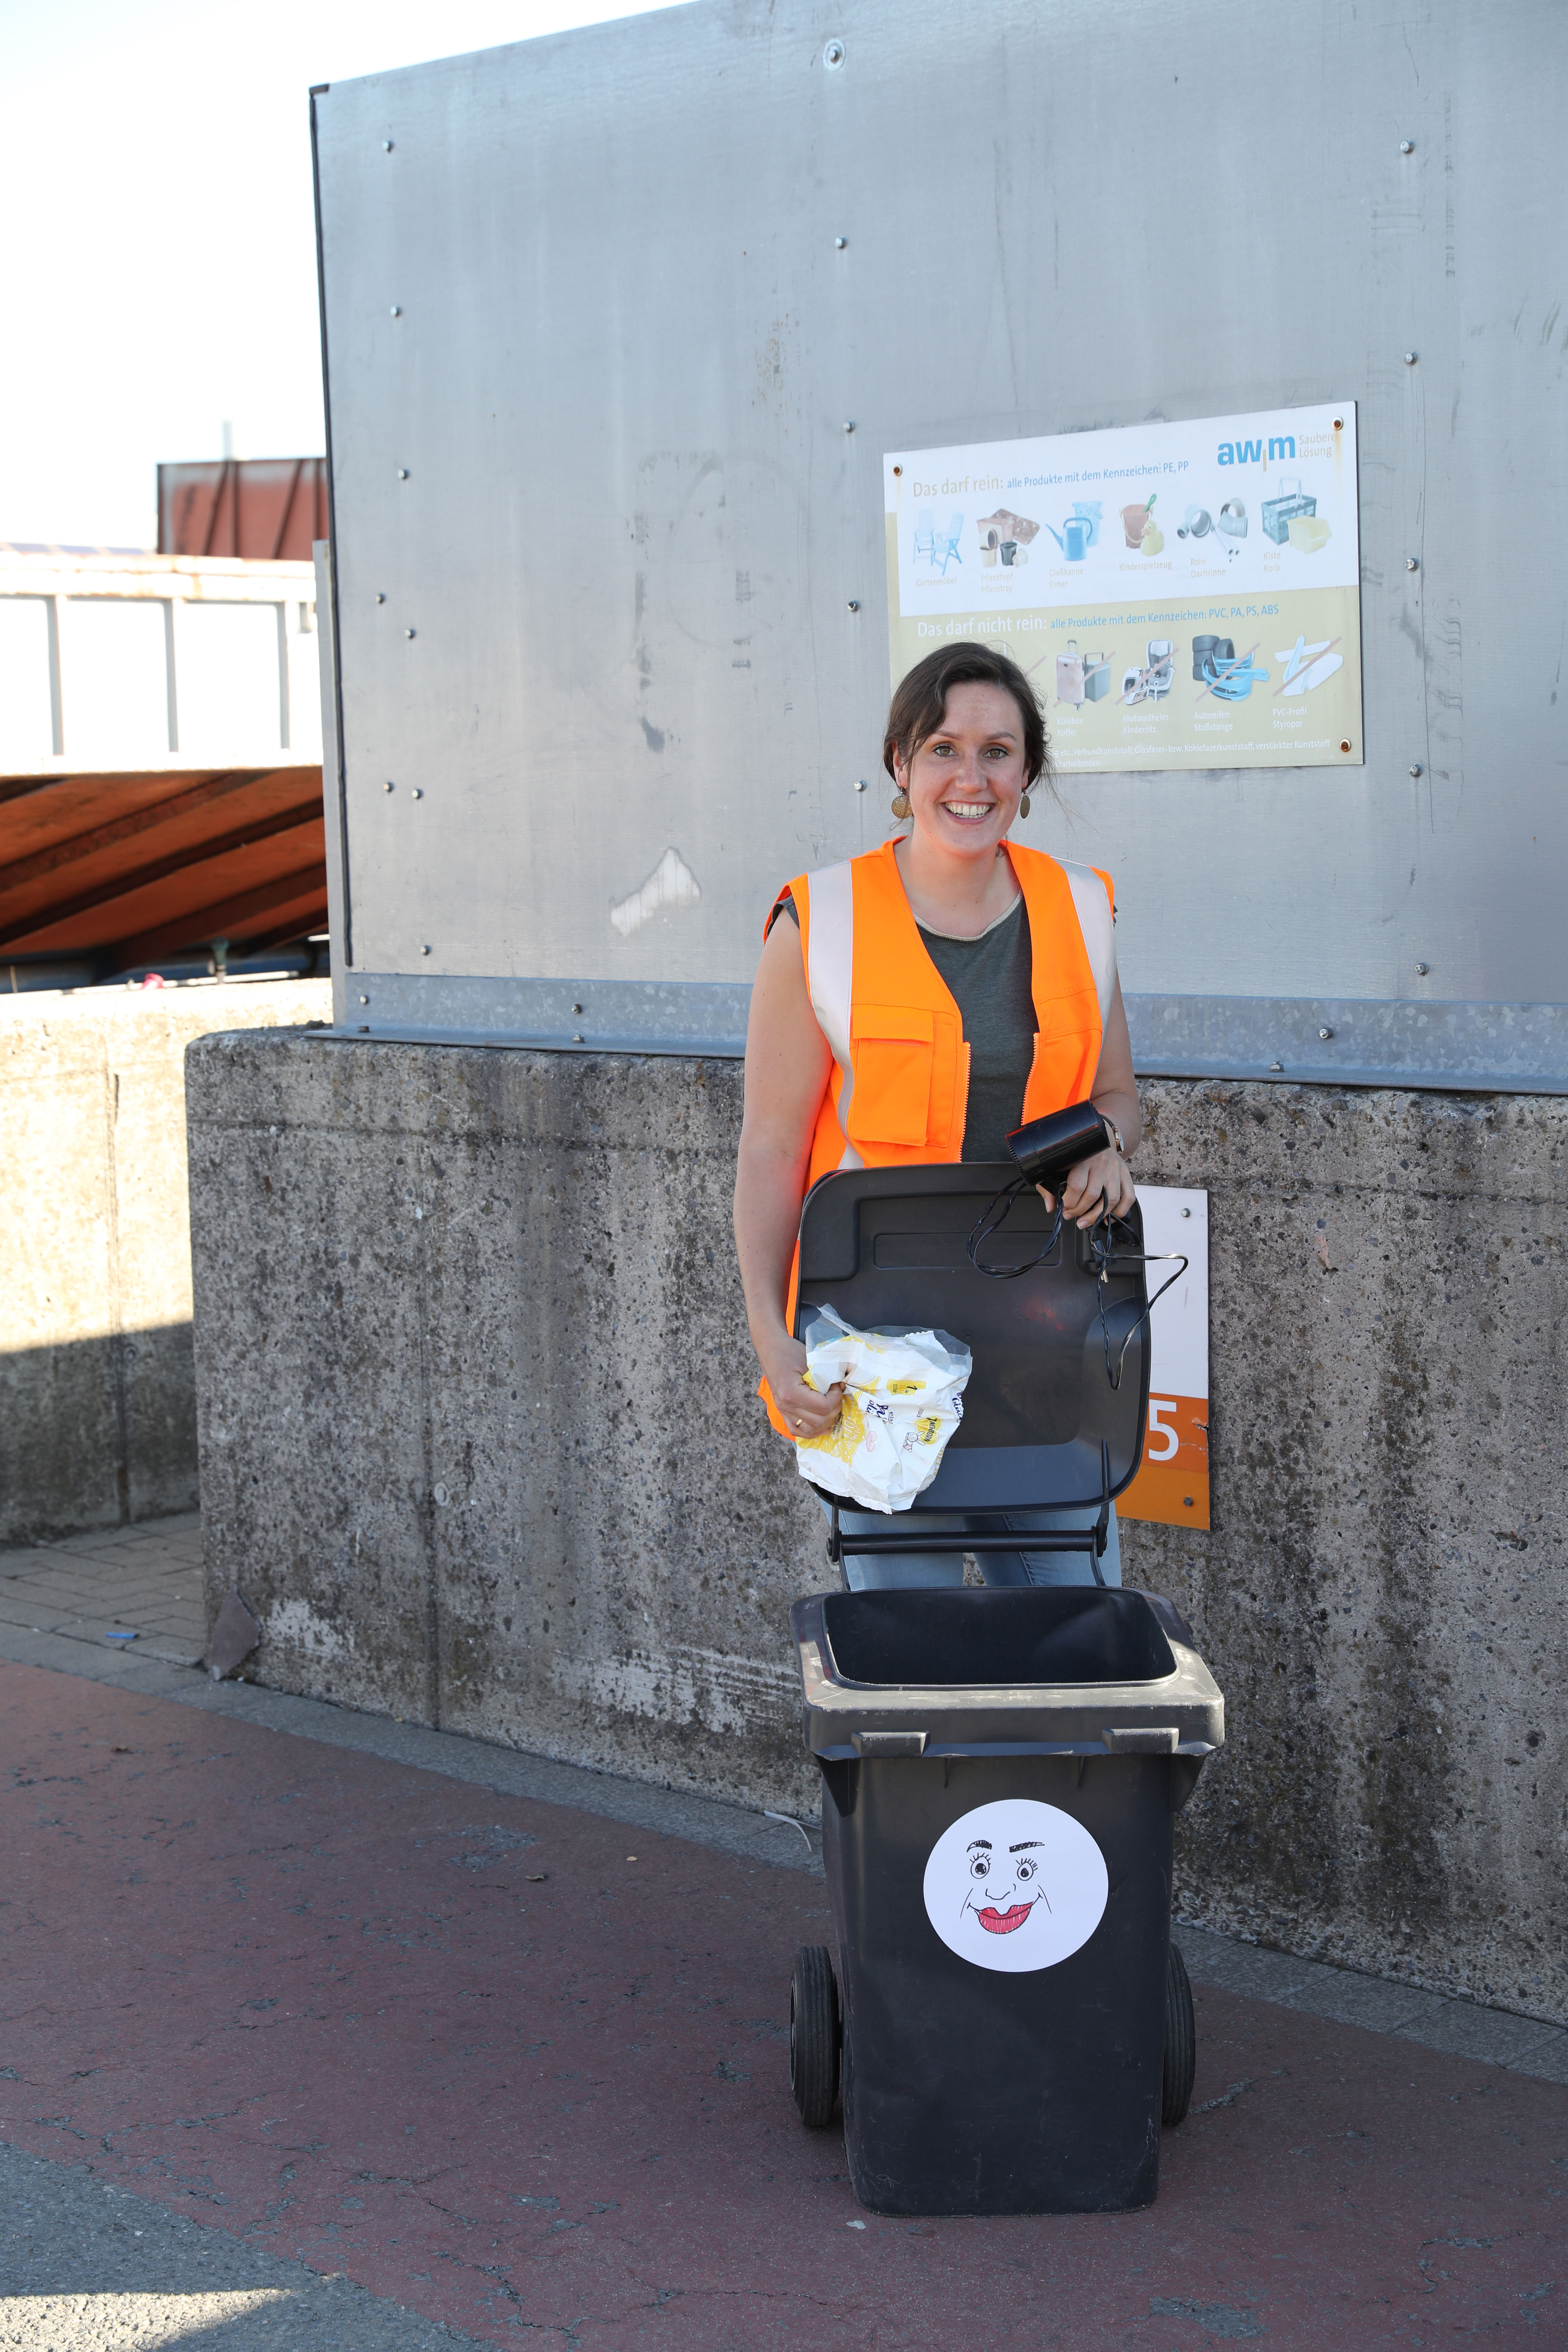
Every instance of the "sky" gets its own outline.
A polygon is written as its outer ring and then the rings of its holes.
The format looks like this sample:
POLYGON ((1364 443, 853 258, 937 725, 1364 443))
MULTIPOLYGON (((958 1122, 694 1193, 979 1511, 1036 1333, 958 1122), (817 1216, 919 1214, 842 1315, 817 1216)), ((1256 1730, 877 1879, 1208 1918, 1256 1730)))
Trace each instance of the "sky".
POLYGON ((0 541, 150 547, 156 544, 155 465, 221 456, 226 421, 237 456, 309 456, 323 449, 308 100, 310 86, 642 12, 633 0, 445 0, 438 9, 404 0, 0 0, 0 541))

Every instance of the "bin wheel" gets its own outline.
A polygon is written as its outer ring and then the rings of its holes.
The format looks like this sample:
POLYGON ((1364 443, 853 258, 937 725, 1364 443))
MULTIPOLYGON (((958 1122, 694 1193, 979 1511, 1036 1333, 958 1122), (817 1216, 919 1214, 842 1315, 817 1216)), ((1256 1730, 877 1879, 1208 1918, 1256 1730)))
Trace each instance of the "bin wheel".
POLYGON ((1166 1992, 1163 2084, 1162 2123, 1167 2127, 1181 2124, 1189 2109, 1195 2071, 1195 2027, 1190 1982, 1181 1953, 1173 1942, 1169 1947, 1166 1992))
POLYGON ((815 2130, 830 2125, 837 2098, 839 2066, 839 2012, 837 1992, 829 1950, 824 1947, 803 1947, 799 1950, 791 1985, 789 2048, 790 2088, 804 2123, 815 2130))

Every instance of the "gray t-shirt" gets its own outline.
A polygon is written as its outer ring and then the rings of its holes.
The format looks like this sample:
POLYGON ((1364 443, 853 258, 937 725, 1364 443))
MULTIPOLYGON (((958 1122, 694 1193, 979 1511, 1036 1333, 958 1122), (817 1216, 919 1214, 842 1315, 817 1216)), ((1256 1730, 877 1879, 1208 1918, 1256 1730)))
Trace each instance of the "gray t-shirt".
MULTIPOLYGON (((1032 941, 1026 904, 1021 895, 1009 912, 974 939, 956 939, 917 926, 923 944, 958 1006, 971 1058, 963 1160, 1005 1161, 1005 1136, 1022 1122, 1024 1096, 1033 1061, 1036 1018, 1032 994, 1032 941)), ((799 918, 791 897, 779 902, 798 927, 799 918)))

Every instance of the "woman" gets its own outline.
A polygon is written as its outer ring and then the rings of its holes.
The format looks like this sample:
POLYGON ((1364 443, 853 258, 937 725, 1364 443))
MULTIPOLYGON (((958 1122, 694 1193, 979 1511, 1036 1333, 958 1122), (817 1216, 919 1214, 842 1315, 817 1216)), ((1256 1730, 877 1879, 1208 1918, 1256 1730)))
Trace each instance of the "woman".
MULTIPOLYGON (((772 1424, 789 1441, 825 1434, 837 1418, 842 1388, 819 1393, 805 1384, 805 1348, 793 1335, 795 1244, 804 1193, 833 1168, 1006 1159, 1005 1136, 1022 1122, 1090 1098, 1106 1121, 1106 1146, 1072 1170, 1063 1192, 1064 1213, 1082 1226, 1131 1207, 1134 1190, 1126 1160, 1142 1131, 1126 1019, 1115 970, 1110 877, 1014 845, 1008 835, 1050 770, 1043 719, 1027 678, 1005 654, 963 642, 929 656, 908 674, 892 697, 882 757, 896 787, 892 814, 910 830, 881 849, 786 885, 770 914, 752 1001, 735 1204, 736 1248, 772 1424)), ((963 1582, 963 1552, 942 1556, 866 1556, 845 1562, 851 1587, 963 1582)), ((1087 1580, 1089 1565, 1073 1553, 984 1555, 987 1582, 1087 1580)), ((1015 1516, 1018 1529, 1089 1524, 1093 1511, 1015 1516)), ((1102 1569, 1109 1582, 1121 1580, 1113 1525, 1102 1569)), ((875 1515, 841 1512, 845 1531, 882 1525, 875 1515)), ((922 1514, 924 1528, 943 1526, 942 1514, 922 1514)))

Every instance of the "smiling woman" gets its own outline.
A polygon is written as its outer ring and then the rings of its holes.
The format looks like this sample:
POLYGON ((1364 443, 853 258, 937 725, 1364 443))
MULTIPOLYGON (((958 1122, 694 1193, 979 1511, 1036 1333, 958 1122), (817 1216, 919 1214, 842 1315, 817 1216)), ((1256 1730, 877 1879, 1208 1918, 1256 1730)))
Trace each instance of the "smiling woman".
MULTIPOLYGON (((910 830, 875 852, 789 882, 771 909, 752 997, 747 1045, 745 1110, 735 1190, 736 1248, 772 1425, 790 1442, 826 1434, 839 1415, 841 1389, 820 1393, 805 1384, 805 1349, 793 1331, 796 1280, 793 1254, 805 1192, 834 1169, 1005 1159, 1006 1133, 1024 1122, 1089 1099, 1104 1118, 1106 1145, 1070 1171, 1062 1206, 1082 1226, 1131 1207, 1134 1192, 1125 1156, 1140 1140, 1141 1118, 1113 947, 1114 898, 1110 876, 1016 845, 1008 835, 1050 772, 1045 726, 1032 688, 1007 656, 963 642, 928 656, 901 681, 889 709, 883 762, 896 787, 892 814, 910 830)), ((849 1584, 963 1581, 962 1552, 941 1557, 847 1560, 849 1584)), ((987 1581, 1058 1581, 1074 1567, 1071 1554, 987 1554, 987 1581)), ((1119 1579, 1114 1545, 1103 1562, 1108 1581, 1119 1579)))

